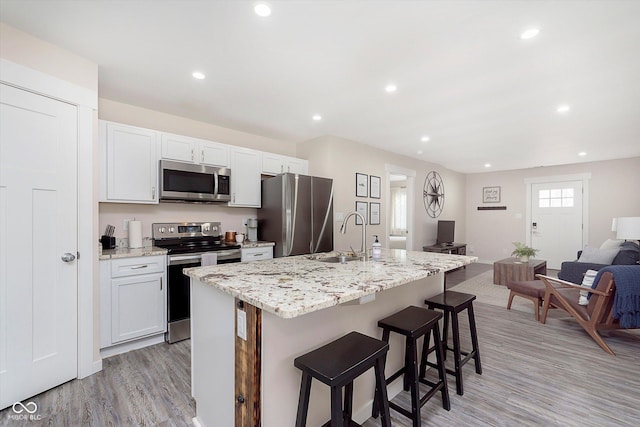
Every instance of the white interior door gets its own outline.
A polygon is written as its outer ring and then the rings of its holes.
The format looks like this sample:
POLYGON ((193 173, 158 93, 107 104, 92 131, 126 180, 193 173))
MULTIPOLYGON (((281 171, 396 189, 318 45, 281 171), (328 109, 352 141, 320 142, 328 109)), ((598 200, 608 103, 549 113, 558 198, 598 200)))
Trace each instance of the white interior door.
POLYGON ((77 377, 77 262, 73 258, 77 252, 77 107, 5 85, 0 85, 0 409, 77 377), (66 262, 62 259, 65 253, 69 254, 66 262))
POLYGON ((566 181, 532 184, 531 193, 531 247, 540 250, 535 259, 547 260, 547 268, 559 269, 563 261, 573 260, 577 251, 583 247, 583 192, 582 181, 566 181))

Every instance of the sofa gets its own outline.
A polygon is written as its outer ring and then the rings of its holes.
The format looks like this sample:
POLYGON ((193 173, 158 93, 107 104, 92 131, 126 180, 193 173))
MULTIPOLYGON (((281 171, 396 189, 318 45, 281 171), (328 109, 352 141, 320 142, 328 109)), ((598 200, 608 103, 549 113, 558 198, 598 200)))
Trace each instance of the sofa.
POLYGON ((631 265, 638 264, 640 259, 640 245, 634 241, 620 241, 608 240, 599 248, 595 248, 587 246, 584 250, 578 251, 576 260, 572 261, 566 261, 561 264, 561 268, 558 274, 559 279, 578 284, 582 283, 583 277, 587 270, 593 270, 597 271, 609 265, 631 265))

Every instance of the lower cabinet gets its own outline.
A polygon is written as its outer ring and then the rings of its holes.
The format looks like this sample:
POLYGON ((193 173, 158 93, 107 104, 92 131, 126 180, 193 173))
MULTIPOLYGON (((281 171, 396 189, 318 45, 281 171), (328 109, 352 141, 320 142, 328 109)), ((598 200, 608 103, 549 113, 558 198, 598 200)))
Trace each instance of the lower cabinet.
POLYGON ((262 246, 264 247, 259 247, 241 248, 241 262, 247 262, 260 260, 265 259, 273 259, 273 246, 262 246))
POLYGON ((101 345, 102 349, 156 335, 161 338, 166 330, 166 256, 161 255, 104 260, 100 262, 100 269, 101 345))

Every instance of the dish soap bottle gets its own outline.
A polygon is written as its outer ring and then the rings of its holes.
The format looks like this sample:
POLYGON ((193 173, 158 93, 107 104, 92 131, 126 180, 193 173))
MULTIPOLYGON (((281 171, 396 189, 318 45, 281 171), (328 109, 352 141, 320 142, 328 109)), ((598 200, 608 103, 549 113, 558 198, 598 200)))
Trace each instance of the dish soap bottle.
POLYGON ((376 260, 381 258, 381 244, 378 239, 378 235, 374 235, 375 239, 374 243, 372 245, 372 257, 375 261, 376 260))

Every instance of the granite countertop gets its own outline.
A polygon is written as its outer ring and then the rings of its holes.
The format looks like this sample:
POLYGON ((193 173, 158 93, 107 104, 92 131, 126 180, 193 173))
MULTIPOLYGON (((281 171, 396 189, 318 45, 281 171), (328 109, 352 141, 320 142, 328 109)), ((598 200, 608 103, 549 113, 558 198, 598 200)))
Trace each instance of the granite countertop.
POLYGON ((317 259, 334 255, 330 253, 279 258, 248 263, 225 264, 185 269, 185 274, 253 305, 283 318, 292 318, 350 301, 476 262, 478 257, 389 249, 383 249, 381 259, 365 261, 350 261, 344 264, 324 262, 317 259))
POLYGON ((163 255, 167 255, 167 250, 165 249, 153 246, 148 246, 146 247, 133 249, 125 248, 112 249, 106 250, 102 250, 99 256, 99 260, 105 260, 121 258, 138 257, 148 256, 163 255))
POLYGON ((242 248, 249 248, 264 247, 275 246, 275 242, 259 241, 250 242, 245 240, 242 244, 241 243, 242 248))

